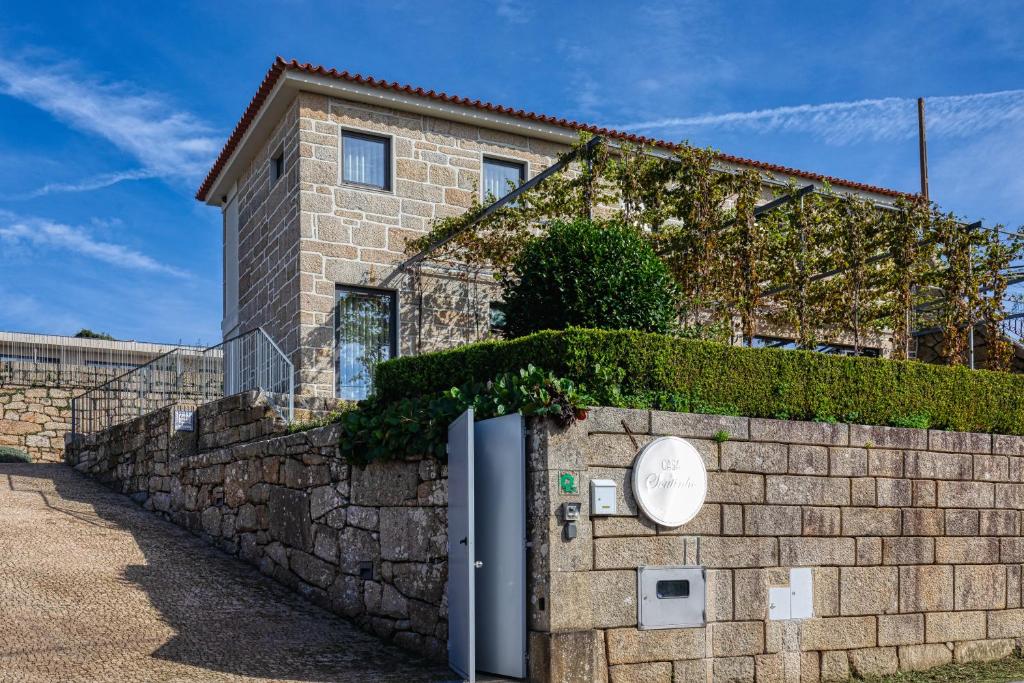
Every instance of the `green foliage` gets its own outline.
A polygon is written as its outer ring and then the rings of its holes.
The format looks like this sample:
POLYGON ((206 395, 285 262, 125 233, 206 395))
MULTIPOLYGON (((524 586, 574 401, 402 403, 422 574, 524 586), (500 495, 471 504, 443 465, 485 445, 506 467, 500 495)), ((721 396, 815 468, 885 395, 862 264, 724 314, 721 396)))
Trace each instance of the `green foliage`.
POLYGON ((573 325, 601 329, 633 329, 652 332, 669 332, 677 327, 676 290, 667 268, 644 237, 636 230, 620 223, 579 220, 570 223, 558 222, 550 226, 545 235, 526 244, 512 268, 513 277, 504 282, 505 310, 508 334, 515 337, 546 329, 564 329, 573 325))
POLYGON ((589 388, 595 404, 734 414, 746 416, 808 420, 824 417, 867 424, 889 425, 908 416, 927 415, 931 428, 1015 434, 1024 434, 1024 376, 1012 374, 883 359, 829 355, 812 352, 746 348, 639 332, 572 329, 560 332, 543 332, 510 341, 487 341, 437 353, 394 359, 378 366, 375 385, 379 400, 390 401, 427 394, 480 377, 491 377, 532 363, 589 388))
POLYGON ((0 463, 28 463, 32 462, 31 457, 27 452, 18 448, 9 446, 0 446, 0 463))
POLYGON ((727 431, 723 430, 718 430, 713 436, 714 441, 719 444, 724 443, 730 439, 730 435, 727 431))
POLYGON ((1024 237, 1000 237, 999 227, 971 230, 955 216, 918 197, 900 197, 891 211, 864 199, 826 186, 797 198, 798 182, 776 192, 793 200, 755 219, 754 206, 763 202, 767 179, 751 169, 738 174, 722 172, 718 152, 682 144, 670 152, 623 144, 583 147, 591 136, 583 134, 572 152, 585 154, 521 195, 516 201, 481 218, 484 206, 477 204, 464 214, 438 220, 427 235, 407 245, 413 252, 451 237, 431 255, 491 269, 501 281, 508 280, 517 258, 556 223, 595 215, 615 220, 634 229, 650 242, 673 276, 678 292, 678 331, 697 338, 749 342, 763 329, 788 330, 800 348, 813 349, 822 340, 852 344, 855 352, 891 338, 894 358, 909 358, 913 329, 940 328, 944 342, 937 350, 948 365, 966 363, 968 330, 976 323, 984 326, 989 349, 984 362, 989 369, 1009 369, 1013 348, 1000 328, 1013 298, 1006 296, 1008 266, 1024 256, 1024 237))
POLYGON ((99 339, 97 340, 115 341, 114 337, 106 333, 100 332, 95 332, 87 328, 82 328, 73 336, 76 338, 99 339))
POLYGON ((415 397, 402 397, 395 400, 370 399, 330 419, 341 423, 340 452, 349 462, 364 463, 376 460, 429 455, 445 460, 448 425, 468 408, 473 408, 476 420, 520 412, 524 415, 549 416, 564 427, 577 419, 585 418, 586 408, 593 400, 575 383, 530 365, 524 369, 498 374, 494 380, 486 383, 470 381, 460 386, 415 397))
POLYGON ((927 413, 914 413, 909 415, 900 417, 896 417, 891 420, 891 426, 925 429, 932 427, 931 419, 927 413))

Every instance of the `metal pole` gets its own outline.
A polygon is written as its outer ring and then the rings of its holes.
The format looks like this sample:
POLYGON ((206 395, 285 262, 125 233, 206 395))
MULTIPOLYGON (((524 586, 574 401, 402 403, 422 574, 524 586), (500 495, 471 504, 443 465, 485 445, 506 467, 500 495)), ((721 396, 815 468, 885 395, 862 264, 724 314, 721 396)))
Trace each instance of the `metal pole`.
POLYGON ((924 98, 918 98, 917 103, 918 107, 919 143, 920 177, 921 181, 921 194, 925 201, 929 201, 928 163, 927 158, 927 147, 925 117, 925 105, 924 98))

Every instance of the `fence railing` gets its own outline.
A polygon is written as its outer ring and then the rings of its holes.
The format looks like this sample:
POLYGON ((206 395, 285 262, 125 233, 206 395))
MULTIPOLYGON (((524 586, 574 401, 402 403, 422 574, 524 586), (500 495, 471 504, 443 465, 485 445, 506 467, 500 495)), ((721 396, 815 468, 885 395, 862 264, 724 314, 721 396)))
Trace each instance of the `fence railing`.
POLYGON ((256 329, 206 349, 184 347, 174 349, 144 364, 87 391, 72 400, 72 434, 94 433, 176 403, 202 405, 226 396, 256 389, 264 391, 285 419, 291 422, 294 418, 294 369, 292 363, 262 328, 256 329))
POLYGON ((9 332, 0 332, 0 386, 32 386, 79 389, 100 384, 116 377, 180 346, 129 341, 9 332))

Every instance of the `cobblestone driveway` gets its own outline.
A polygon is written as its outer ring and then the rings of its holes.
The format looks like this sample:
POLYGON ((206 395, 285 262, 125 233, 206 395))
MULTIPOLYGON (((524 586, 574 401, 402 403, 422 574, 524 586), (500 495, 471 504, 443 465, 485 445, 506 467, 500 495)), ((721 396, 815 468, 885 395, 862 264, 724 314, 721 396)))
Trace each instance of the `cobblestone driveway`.
POLYGON ((274 680, 366 682, 451 681, 452 674, 379 642, 260 575, 255 569, 221 553, 198 539, 62 465, 0 464, 0 681, 209 681, 274 680))

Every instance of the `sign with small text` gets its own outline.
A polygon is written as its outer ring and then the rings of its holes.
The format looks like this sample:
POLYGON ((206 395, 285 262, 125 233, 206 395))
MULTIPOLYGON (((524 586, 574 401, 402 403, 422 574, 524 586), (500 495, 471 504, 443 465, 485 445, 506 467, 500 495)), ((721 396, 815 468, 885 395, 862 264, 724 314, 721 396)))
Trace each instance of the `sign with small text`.
POLYGON ((691 520, 699 511, 703 505, 707 491, 707 473, 701 454, 686 440, 676 437, 661 437, 653 441, 641 450, 634 461, 632 480, 633 493, 639 507, 654 522, 667 527, 678 527, 691 520))
POLYGON ((175 409, 173 415, 173 427, 174 431, 194 432, 195 428, 195 409, 175 409))

